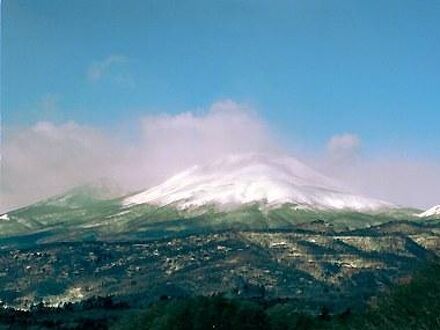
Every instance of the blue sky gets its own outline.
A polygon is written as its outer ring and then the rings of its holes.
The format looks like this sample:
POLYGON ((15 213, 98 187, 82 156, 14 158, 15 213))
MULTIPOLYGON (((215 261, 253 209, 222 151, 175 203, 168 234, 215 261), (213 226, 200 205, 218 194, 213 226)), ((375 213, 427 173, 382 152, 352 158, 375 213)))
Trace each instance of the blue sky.
POLYGON ((221 99, 231 99, 238 102, 251 104, 270 126, 287 140, 292 139, 312 148, 321 148, 332 135, 348 132, 359 135, 366 152, 372 155, 392 151, 398 155, 422 158, 439 159, 440 152, 440 2, 411 0, 367 1, 138 1, 85 0, 66 1, 44 0, 2 0, 2 116, 4 126, 29 125, 39 120, 62 122, 70 120, 83 124, 102 127, 113 127, 141 116, 166 112, 171 114, 198 108, 204 108, 221 99))

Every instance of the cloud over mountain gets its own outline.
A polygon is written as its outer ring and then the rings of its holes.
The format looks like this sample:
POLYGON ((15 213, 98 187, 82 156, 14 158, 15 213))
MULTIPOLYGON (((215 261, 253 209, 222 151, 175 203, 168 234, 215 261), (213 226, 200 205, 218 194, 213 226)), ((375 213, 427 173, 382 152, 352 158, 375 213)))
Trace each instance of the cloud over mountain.
MULTIPOLYGON (((15 208, 64 191, 70 188, 108 176, 128 191, 145 189, 157 184, 174 174, 194 164, 203 164, 230 154, 249 153, 279 154, 284 152, 267 123, 255 113, 251 107, 227 99, 213 104, 205 109, 175 114, 163 114, 139 118, 135 126, 128 129, 138 132, 135 139, 130 141, 109 129, 101 129, 72 122, 57 124, 49 122, 38 122, 31 127, 19 128, 5 128, 2 147, 1 211, 15 208)), ((361 138, 352 132, 333 136, 328 142, 326 152, 311 151, 316 157, 294 155, 320 171, 337 179, 356 192, 403 205, 425 208, 438 203, 440 192, 440 164, 434 161, 395 158, 392 154, 368 159, 361 152, 361 138)))
POLYGON ((50 122, 38 122, 31 127, 7 131, 2 148, 3 159, 2 182, 2 210, 23 205, 52 195, 81 184, 95 180, 101 177, 110 177, 128 190, 140 189, 159 182, 168 176, 193 164, 206 162, 230 153, 251 152, 269 152, 275 150, 275 145, 264 122, 247 106, 228 100, 215 103, 205 110, 198 113, 189 112, 173 115, 166 114, 141 118, 137 124, 141 132, 134 143, 124 143, 122 138, 112 135, 112 131, 106 131, 72 122, 58 125, 50 122))
POLYGON ((327 144, 327 150, 330 156, 330 157, 341 160, 354 157, 358 153, 361 146, 361 141, 359 137, 355 134, 349 133, 343 133, 345 134, 340 134, 332 136, 329 140, 327 144))

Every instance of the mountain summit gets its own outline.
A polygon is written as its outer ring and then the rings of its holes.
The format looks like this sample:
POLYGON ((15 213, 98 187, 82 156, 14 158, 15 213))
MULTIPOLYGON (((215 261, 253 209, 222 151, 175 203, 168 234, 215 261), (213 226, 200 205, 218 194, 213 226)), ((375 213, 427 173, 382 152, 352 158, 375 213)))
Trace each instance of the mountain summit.
POLYGON ((347 192, 336 183, 294 158, 285 156, 270 156, 259 154, 245 154, 229 156, 203 166, 194 166, 174 176, 157 186, 137 194, 127 197, 123 202, 126 206, 136 204, 172 205, 182 209, 201 207, 207 205, 214 205, 222 207, 230 207, 257 202, 269 206, 285 204, 292 204, 301 208, 324 209, 350 209, 360 211, 370 211, 385 208, 393 207, 393 205, 379 200, 368 198, 347 192))

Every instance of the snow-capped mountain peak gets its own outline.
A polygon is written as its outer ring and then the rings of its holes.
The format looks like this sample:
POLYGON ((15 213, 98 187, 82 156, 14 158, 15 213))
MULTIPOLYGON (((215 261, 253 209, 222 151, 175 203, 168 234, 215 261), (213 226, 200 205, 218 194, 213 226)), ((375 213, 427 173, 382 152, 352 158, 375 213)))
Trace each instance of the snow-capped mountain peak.
POLYGON ((424 212, 421 213, 417 216, 422 217, 426 217, 439 216, 440 218, 440 204, 429 209, 424 212))
POLYGON ((246 154, 242 155, 232 155, 203 166, 194 166, 172 177, 161 184, 145 191, 131 196, 124 200, 124 205, 140 204, 173 205, 183 209, 213 204, 219 206, 231 206, 257 202, 267 205, 277 205, 289 203, 301 206, 305 208, 371 210, 393 206, 389 203, 356 195, 345 191, 341 186, 294 158, 285 156, 270 156, 258 154, 246 154))

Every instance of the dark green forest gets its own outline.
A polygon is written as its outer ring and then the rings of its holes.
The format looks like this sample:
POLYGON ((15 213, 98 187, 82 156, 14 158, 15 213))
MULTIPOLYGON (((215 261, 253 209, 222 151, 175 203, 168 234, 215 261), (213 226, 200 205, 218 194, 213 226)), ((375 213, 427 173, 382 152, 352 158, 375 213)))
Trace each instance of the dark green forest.
POLYGON ((440 263, 433 263, 420 270, 405 284, 396 285, 388 291, 370 299, 369 306, 363 313, 356 313, 347 308, 344 312, 334 313, 330 306, 320 306, 320 313, 313 315, 298 311, 298 305, 288 301, 269 302, 262 300, 248 300, 228 299, 222 296, 206 297, 195 297, 184 299, 171 299, 165 297, 142 310, 133 309, 127 304, 110 297, 89 299, 81 302, 56 308, 45 307, 41 304, 35 306, 28 311, 23 311, 6 308, 0 309, 0 329, 104 329, 133 330, 137 329, 172 330, 203 330, 207 329, 236 330, 294 330, 332 329, 375 330, 399 330, 412 329, 423 330, 440 329, 440 263))
POLYGON ((410 283, 397 285, 376 299, 364 313, 353 313, 348 309, 341 313, 333 314, 330 306, 322 306, 320 315, 309 315, 297 312, 297 307, 288 302, 272 304, 261 302, 230 300, 220 296, 214 297, 199 297, 183 300, 167 300, 156 303, 145 311, 131 317, 124 319, 115 326, 116 329, 194 330, 211 329, 223 329, 245 330, 256 329, 285 330, 328 329, 397 330, 412 329, 423 330, 440 329, 440 264, 435 263, 428 266, 416 273, 410 283))

